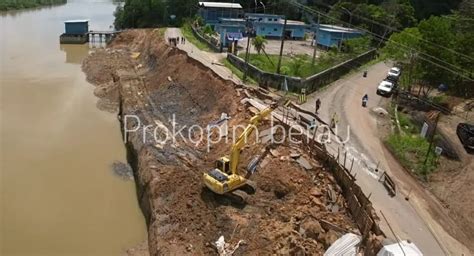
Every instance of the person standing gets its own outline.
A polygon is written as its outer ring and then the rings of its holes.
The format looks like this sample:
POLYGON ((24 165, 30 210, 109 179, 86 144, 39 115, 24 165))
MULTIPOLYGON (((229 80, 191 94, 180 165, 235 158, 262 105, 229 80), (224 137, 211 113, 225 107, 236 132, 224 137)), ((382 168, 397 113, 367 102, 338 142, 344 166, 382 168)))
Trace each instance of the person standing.
POLYGON ((336 112, 334 112, 331 118, 330 126, 333 130, 336 126, 338 121, 338 118, 336 112))
POLYGON ((321 100, 319 98, 316 100, 315 107, 315 114, 318 114, 319 108, 320 110, 321 100))

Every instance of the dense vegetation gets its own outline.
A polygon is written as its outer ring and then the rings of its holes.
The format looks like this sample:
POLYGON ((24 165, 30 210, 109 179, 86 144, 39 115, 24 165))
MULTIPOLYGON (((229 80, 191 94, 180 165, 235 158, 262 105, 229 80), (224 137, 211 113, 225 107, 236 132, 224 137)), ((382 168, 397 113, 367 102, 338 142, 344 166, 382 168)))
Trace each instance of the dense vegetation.
POLYGON ((64 4, 68 1, 66 0, 1 0, 0 3, 0 11, 4 11, 18 9, 32 8, 35 7, 60 4, 64 4))
POLYGON ((368 16, 373 16, 375 10, 377 10, 378 14, 387 15, 396 15, 402 12, 406 12, 410 13, 412 8, 415 19, 421 20, 427 18, 428 18, 432 15, 443 15, 451 13, 452 10, 457 8, 462 0, 341 0, 308 0, 308 4, 311 6, 322 7, 328 11, 332 8, 328 6, 344 6, 350 10, 372 9, 368 16), (393 13, 394 10, 398 10, 398 12, 393 13), (381 13, 383 12, 389 12, 387 13, 381 13))
POLYGON ((468 97, 472 97, 472 90, 474 75, 474 0, 465 0, 460 6, 459 10, 450 15, 440 16, 433 16, 420 22, 417 26, 406 28, 400 32, 392 34, 383 51, 386 56, 399 62, 404 66, 406 71, 402 81, 409 89, 413 83, 419 85, 420 91, 427 95, 431 89, 438 87, 441 84, 445 84, 462 95, 468 97))
POLYGON ((170 1, 164 0, 125 0, 124 6, 118 6, 115 15, 115 27, 120 29, 123 28, 138 28, 153 27, 161 25, 179 25, 184 21, 186 17, 193 17, 196 13, 198 2, 197 0, 174 0, 170 1))
MULTIPOLYGON (((440 0, 306 0, 307 4, 314 12, 305 12, 289 4, 289 0, 275 0, 247 1, 239 0, 246 12, 262 12, 284 14, 291 19, 300 19, 309 22, 315 22, 317 10, 325 14, 321 17, 321 22, 333 24, 342 24, 365 30, 372 38, 372 46, 385 47, 383 51, 385 57, 399 61, 406 71, 402 78, 405 84, 410 85, 414 83, 424 85, 428 90, 437 86, 442 83, 450 85, 468 85, 473 76, 474 58, 474 0, 454 0, 450 1, 440 0)), ((125 0, 124 6, 117 7, 115 24, 117 28, 142 27, 151 27, 163 25, 181 25, 186 18, 196 16, 198 0, 125 0)), ((352 47, 346 43, 344 47, 352 47)), ((469 88, 458 86, 453 86, 459 88, 469 88)))
POLYGON ((387 145, 389 148, 395 155, 403 166, 425 180, 431 172, 435 171, 437 166, 436 155, 433 146, 428 154, 429 143, 426 139, 421 137, 420 134, 421 128, 416 125, 411 119, 409 115, 400 112, 398 114, 401 130, 396 133, 390 134, 386 140, 387 145))
MULTIPOLYGON (((415 25, 418 20, 428 18, 432 15, 437 15, 450 14, 453 9, 457 8, 461 0, 453 0, 449 1, 441 0, 308 0, 306 4, 312 8, 320 10, 330 14, 336 18, 346 22, 350 22, 356 25, 362 25, 380 32, 384 32, 384 28, 376 25, 368 20, 376 21, 377 23, 386 24, 401 29, 405 27, 415 25)), ((119 27, 147 27, 154 26, 158 24, 181 24, 184 18, 195 16, 197 9, 198 0, 125 0, 124 6, 117 9, 116 18, 116 25, 119 27)), ((243 7, 246 12, 263 12, 281 14, 285 14, 291 19, 305 19, 306 15, 296 8, 292 8, 288 0, 269 0, 249 1, 240 0, 227 2, 239 2, 243 7)))
POLYGON ((208 51, 212 51, 212 49, 205 43, 201 40, 198 39, 194 34, 192 30, 191 26, 189 22, 185 22, 181 28, 181 31, 186 40, 193 44, 198 48, 201 50, 208 51))

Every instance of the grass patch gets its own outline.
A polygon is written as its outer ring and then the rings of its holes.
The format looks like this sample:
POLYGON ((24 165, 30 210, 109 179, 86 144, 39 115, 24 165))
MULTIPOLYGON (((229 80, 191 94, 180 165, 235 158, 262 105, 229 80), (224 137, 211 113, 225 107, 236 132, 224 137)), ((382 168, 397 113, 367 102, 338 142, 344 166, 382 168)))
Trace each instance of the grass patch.
POLYGON ((430 152, 425 166, 424 163, 429 145, 429 142, 425 139, 417 135, 407 135, 391 134, 387 140, 387 144, 403 166, 408 169, 413 171, 416 174, 426 179, 427 175, 434 171, 437 165, 436 162, 436 157, 433 146, 430 152))
POLYGON ((434 147, 433 145, 428 155, 428 158, 425 165, 425 161, 429 146, 429 141, 419 135, 419 129, 411 120, 407 114, 399 113, 398 114, 400 125, 405 134, 393 133, 386 139, 386 143, 392 152, 403 166, 426 180, 428 175, 436 169, 437 165, 436 159, 437 157, 434 151, 434 147))
POLYGON ((160 27, 162 28, 158 28, 154 30, 159 36, 164 38, 165 34, 167 28, 165 27, 160 27))
POLYGON ((186 24, 185 22, 181 28, 181 31, 184 37, 185 37, 187 41, 193 44, 199 49, 205 51, 212 51, 212 50, 207 44, 203 42, 195 36, 192 30, 191 26, 187 21, 186 24))
MULTIPOLYGON (((243 80, 243 72, 230 63, 227 59, 223 59, 222 61, 221 59, 221 63, 230 70, 231 70, 232 73, 238 77, 239 77, 239 79, 243 80)), ((245 83, 255 84, 259 84, 249 76, 247 76, 247 82, 245 83)))
POLYGON ((401 129, 406 133, 411 134, 417 134, 418 130, 418 127, 413 123, 408 115, 400 112, 398 112, 398 117, 401 129))
MULTIPOLYGON (((315 64, 312 66, 312 57, 305 54, 290 56, 283 56, 282 58, 280 70, 282 74, 291 76, 302 77, 307 77, 316 74, 336 65, 352 58, 359 54, 338 53, 331 51, 323 54, 320 58, 316 59, 315 64)), ((249 62, 253 65, 264 71, 269 72, 276 73, 279 57, 279 55, 250 54, 249 58, 249 62)), ((245 54, 243 53, 238 56, 245 59, 245 54)))

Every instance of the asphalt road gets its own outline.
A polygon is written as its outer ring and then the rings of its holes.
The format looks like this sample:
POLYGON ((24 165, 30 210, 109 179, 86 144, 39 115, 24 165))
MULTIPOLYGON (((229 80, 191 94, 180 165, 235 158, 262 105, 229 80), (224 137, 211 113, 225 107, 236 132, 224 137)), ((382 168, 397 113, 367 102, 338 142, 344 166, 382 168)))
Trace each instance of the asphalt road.
POLYGON ((469 254, 468 250, 445 232, 437 221, 439 217, 443 221, 450 221, 442 210, 438 202, 430 195, 408 174, 403 169, 385 148, 380 139, 379 129, 377 125, 377 115, 371 110, 376 107, 384 107, 389 99, 376 95, 376 89, 379 83, 385 78, 390 66, 381 62, 368 68, 368 78, 363 78, 362 71, 355 73, 337 81, 325 88, 308 96, 308 101, 301 106, 307 110, 314 111, 316 98, 320 98, 322 102, 319 114, 322 119, 329 121, 331 116, 336 113, 338 121, 338 135, 348 141, 343 144, 333 140, 326 148, 336 156, 339 148, 342 156, 347 151, 347 163, 350 159, 355 158, 353 170, 356 174, 357 182, 370 198, 381 220, 381 227, 389 238, 396 239, 380 214, 380 210, 388 220, 389 225, 393 228, 397 237, 402 240, 410 240, 416 244, 425 255, 460 255, 464 253, 469 254), (385 188, 378 180, 384 170, 396 181, 398 191, 396 197, 391 197, 385 188), (367 109, 361 106, 362 96, 367 93, 369 98, 367 109), (405 200, 405 196, 411 191, 409 201, 405 200), (436 214, 426 208, 429 203, 430 209, 434 208, 436 214), (375 171, 376 167, 380 171, 375 171))
MULTIPOLYGON (((390 67, 384 63, 378 63, 368 68, 368 77, 363 79, 361 71, 347 76, 308 96, 308 102, 301 107, 314 112, 314 105, 317 97, 323 101, 319 112, 322 119, 329 121, 332 114, 336 113, 339 120, 339 134, 344 140, 348 138, 347 126, 350 130, 349 140, 343 145, 335 140, 327 146, 328 151, 337 156, 338 147, 342 156, 347 150, 347 165, 353 157, 354 159, 353 173, 356 173, 357 183, 370 198, 381 219, 380 225, 388 237, 395 242, 395 236, 391 233, 387 223, 381 216, 380 211, 384 214, 397 237, 402 240, 410 240, 416 244, 425 255, 471 255, 466 247, 450 236, 441 226, 439 222, 443 222, 443 227, 454 226, 438 201, 405 172, 399 164, 383 146, 378 131, 376 114, 371 113, 371 109, 378 106, 384 106, 388 99, 376 95, 376 88, 379 82, 383 80, 390 67), (398 192, 395 197, 390 197, 383 185, 377 181, 382 171, 387 171, 396 182, 398 192), (368 108, 361 108, 361 98, 366 92, 369 97, 368 108), (410 201, 404 200, 410 190, 410 201), (375 171, 377 165, 379 172, 375 171)), ((242 82, 225 67, 215 63, 224 58, 226 54, 205 52, 200 50, 189 42, 185 44, 177 44, 179 48, 187 52, 190 57, 199 61, 211 69, 218 75, 227 80, 232 80, 236 83, 242 82)), ((165 37, 172 37, 181 36, 181 31, 176 28, 168 28, 165 37)))

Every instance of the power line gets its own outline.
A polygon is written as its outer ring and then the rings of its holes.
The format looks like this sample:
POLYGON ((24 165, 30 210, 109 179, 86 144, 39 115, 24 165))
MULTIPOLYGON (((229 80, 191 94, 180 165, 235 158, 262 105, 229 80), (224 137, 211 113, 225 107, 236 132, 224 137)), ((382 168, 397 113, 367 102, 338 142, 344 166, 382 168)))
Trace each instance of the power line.
MULTIPOLYGON (((464 54, 442 45, 437 44, 422 38, 408 34, 412 37, 428 43, 434 46, 439 47, 458 55, 467 59, 472 60, 474 61, 474 58, 470 56, 464 54)), ((395 32, 402 32, 396 28, 390 26, 379 22, 374 20, 372 20, 363 16, 358 15, 351 12, 352 16, 354 16, 362 20, 367 21, 371 23, 385 28, 395 32)), ((332 9, 335 8, 332 6, 318 1, 318 2, 315 3, 332 9)), ((445 16, 448 17, 450 16, 445 16)))
MULTIPOLYGON (((411 48, 407 46, 392 40, 386 38, 377 34, 360 27, 354 26, 350 24, 352 26, 368 33, 379 39, 388 41, 398 45, 404 48, 417 52, 421 55, 425 55, 431 58, 440 61, 459 70, 454 70, 446 67, 438 63, 433 62, 425 57, 419 56, 419 58, 430 63, 453 73, 471 81, 474 81, 471 77, 464 75, 463 73, 471 74, 471 72, 466 71, 450 63, 444 61, 428 54, 420 52, 419 50, 411 48)), ((342 21, 328 15, 319 11, 315 10, 304 5, 298 3, 292 0, 289 0, 290 3, 298 8, 306 10, 308 12, 319 14, 327 18, 347 24, 347 22, 342 21)))

